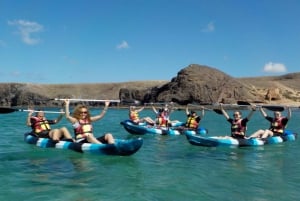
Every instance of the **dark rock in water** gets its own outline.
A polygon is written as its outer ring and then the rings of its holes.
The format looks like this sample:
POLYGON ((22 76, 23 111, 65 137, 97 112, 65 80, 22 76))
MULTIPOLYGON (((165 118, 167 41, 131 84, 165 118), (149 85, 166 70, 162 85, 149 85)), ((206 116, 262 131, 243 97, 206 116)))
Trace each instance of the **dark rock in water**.
MULTIPOLYGON (((195 102, 198 103, 209 103, 209 104, 218 102, 231 103, 235 103, 236 101, 241 99, 246 100, 252 100, 256 98, 253 95, 249 93, 249 88, 240 82, 236 79, 216 69, 210 67, 193 64, 185 68, 178 72, 177 76, 173 78, 170 82, 160 87, 154 87, 150 89, 146 90, 139 91, 139 97, 134 95, 137 92, 127 89, 126 93, 131 94, 130 98, 142 100, 144 102, 175 102, 179 104, 186 104, 195 102), (140 97, 143 96, 144 98, 140 97)), ((125 95, 120 91, 121 95, 125 95)))

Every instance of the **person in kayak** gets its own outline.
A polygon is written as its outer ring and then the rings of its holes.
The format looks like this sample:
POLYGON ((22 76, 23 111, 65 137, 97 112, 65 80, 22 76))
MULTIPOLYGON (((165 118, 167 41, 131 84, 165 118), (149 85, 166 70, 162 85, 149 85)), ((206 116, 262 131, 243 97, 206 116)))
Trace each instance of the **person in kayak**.
POLYGON ((107 101, 105 102, 105 106, 101 113, 100 114, 95 116, 91 116, 89 109, 84 105, 80 104, 75 107, 72 116, 70 115, 69 108, 70 101, 67 98, 65 101, 65 113, 67 120, 71 122, 74 129, 75 138, 76 142, 82 143, 109 144, 114 144, 114 138, 111 133, 107 133, 100 137, 96 138, 93 133, 93 129, 92 122, 94 122, 99 120, 103 118, 107 111, 110 103, 111 102, 107 101))
POLYGON ((45 116, 45 112, 43 111, 38 111, 35 116, 33 116, 34 110, 29 109, 28 116, 26 121, 26 125, 31 127, 32 129, 32 134, 40 138, 49 138, 53 140, 54 142, 58 142, 60 140, 64 140, 73 142, 75 140, 73 140, 71 135, 66 127, 64 127, 53 129, 49 126, 55 124, 57 124, 62 119, 63 115, 63 113, 55 119, 53 120, 48 120, 45 116))
POLYGON ((140 118, 139 115, 139 113, 145 108, 143 107, 142 107, 138 109, 134 106, 130 106, 129 109, 129 117, 132 122, 136 124, 143 123, 145 122, 151 125, 155 125, 155 121, 149 117, 140 118))
POLYGON ((154 107, 153 105, 152 108, 156 115, 155 121, 155 125, 159 127, 168 127, 169 119, 169 117, 166 109, 165 111, 164 108, 161 108, 157 111, 154 107))
POLYGON ((173 111, 173 104, 171 101, 171 104, 166 104, 162 107, 157 110, 154 105, 153 103, 152 105, 152 109, 156 115, 156 117, 155 122, 157 126, 162 127, 169 127, 179 122, 178 120, 170 120, 170 115, 173 111))
POLYGON ((226 119, 231 125, 231 137, 237 139, 242 139, 246 138, 246 135, 245 135, 247 128, 247 122, 249 121, 256 110, 256 106, 254 105, 252 105, 252 109, 251 111, 246 118, 242 118, 242 114, 241 111, 234 111, 233 116, 233 118, 230 118, 227 112, 224 110, 222 102, 220 105, 220 109, 222 112, 222 113, 226 119))
POLYGON ((200 124, 201 119, 203 118, 205 113, 204 111, 204 107, 201 108, 201 114, 199 117, 196 112, 196 111, 193 110, 189 111, 188 106, 186 106, 186 110, 185 110, 187 118, 185 125, 185 129, 186 128, 193 130, 197 130, 200 124))
POLYGON ((260 129, 248 137, 251 138, 260 138, 264 140, 269 137, 274 136, 282 136, 289 120, 290 119, 292 114, 291 109, 290 107, 286 108, 288 109, 288 113, 286 117, 282 116, 282 113, 279 111, 275 111, 274 113, 274 117, 272 117, 268 116, 266 112, 264 111, 263 107, 261 107, 259 108, 261 113, 266 120, 270 122, 270 125, 269 129, 264 129, 266 130, 260 129))

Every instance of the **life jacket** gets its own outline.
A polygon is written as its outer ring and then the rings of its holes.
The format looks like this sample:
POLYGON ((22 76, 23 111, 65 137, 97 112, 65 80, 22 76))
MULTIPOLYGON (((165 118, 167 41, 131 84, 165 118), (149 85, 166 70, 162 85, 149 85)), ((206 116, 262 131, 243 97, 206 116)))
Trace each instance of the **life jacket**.
POLYGON ((160 126, 167 127, 168 123, 168 116, 167 116, 162 112, 158 115, 157 120, 157 122, 156 123, 160 126))
POLYGON ((233 120, 231 124, 231 134, 234 135, 245 135, 245 133, 247 129, 247 127, 243 126, 242 123, 242 119, 238 119, 240 120, 235 121, 237 120, 233 120))
POLYGON ((93 133, 93 129, 92 125, 89 120, 79 120, 76 125, 74 129, 75 138, 77 139, 86 138, 87 136, 87 134, 93 133))
POLYGON ((284 126, 282 122, 283 117, 279 117, 281 118, 275 119, 275 117, 271 123, 271 125, 270 130, 276 133, 284 134, 283 133, 285 128, 285 124, 284 126))
POLYGON ((129 116, 131 121, 132 120, 134 122, 138 121, 139 120, 139 116, 137 111, 130 111, 129 116))
POLYGON ((50 125, 49 124, 48 120, 44 119, 41 120, 40 118, 36 117, 31 117, 32 120, 33 118, 33 124, 32 126, 33 130, 36 134, 40 133, 44 131, 50 131, 51 129, 50 125))
POLYGON ((199 124, 196 119, 197 119, 197 116, 192 116, 190 115, 187 120, 186 125, 186 127, 190 128, 194 128, 194 129, 198 128, 199 124))

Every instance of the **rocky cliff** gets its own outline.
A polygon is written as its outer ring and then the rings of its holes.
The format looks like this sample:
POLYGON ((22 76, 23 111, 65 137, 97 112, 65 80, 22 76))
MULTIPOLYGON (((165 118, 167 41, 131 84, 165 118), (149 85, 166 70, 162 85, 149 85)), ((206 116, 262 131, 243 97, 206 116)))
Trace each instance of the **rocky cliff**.
POLYGON ((133 104, 155 102, 174 102, 183 105, 190 103, 205 103, 210 104, 218 102, 230 103, 234 103, 238 100, 245 100, 251 102, 284 102, 295 103, 300 102, 300 73, 294 73, 281 76, 246 78, 235 78, 214 68, 195 64, 191 64, 178 72, 176 76, 169 81, 153 81, 135 82, 113 83, 77 84, 54 84, 50 85, 46 84, 14 83, 4 83, 0 84, 0 102, 1 106, 56 106, 61 105, 61 101, 53 101, 54 98, 71 98, 94 99, 121 99, 124 104, 133 104))
POLYGON ((253 100, 259 99, 262 97, 257 97, 256 94, 252 94, 249 87, 238 80, 216 69, 210 67, 204 66, 194 65, 190 65, 178 72, 177 76, 173 78, 170 82, 160 87, 153 88, 150 94, 147 96, 146 101, 160 102, 161 101, 166 102, 171 101, 176 102, 180 104, 185 104, 194 102, 201 103, 214 103, 219 102, 232 103, 242 99, 253 100))

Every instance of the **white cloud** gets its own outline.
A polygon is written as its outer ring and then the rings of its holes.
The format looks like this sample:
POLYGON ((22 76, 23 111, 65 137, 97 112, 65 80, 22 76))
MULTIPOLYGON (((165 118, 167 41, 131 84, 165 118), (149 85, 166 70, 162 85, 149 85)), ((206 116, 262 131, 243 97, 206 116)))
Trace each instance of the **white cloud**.
POLYGON ((25 44, 32 45, 38 44, 40 41, 40 39, 33 36, 33 34, 39 33, 43 31, 44 30, 43 26, 37 23, 38 22, 34 22, 23 20, 15 20, 13 21, 8 21, 8 24, 12 26, 16 26, 18 30, 18 32, 16 33, 20 34, 22 40, 25 44))
POLYGON ((119 49, 128 49, 129 47, 129 43, 128 45, 127 41, 123 41, 119 44, 118 44, 116 48, 119 49))
POLYGON ((210 22, 200 31, 205 32, 212 32, 216 29, 215 28, 214 22, 210 22))
POLYGON ((287 71, 287 70, 284 64, 278 63, 274 63, 270 62, 266 64, 265 65, 263 69, 264 72, 271 73, 283 73, 287 71))

